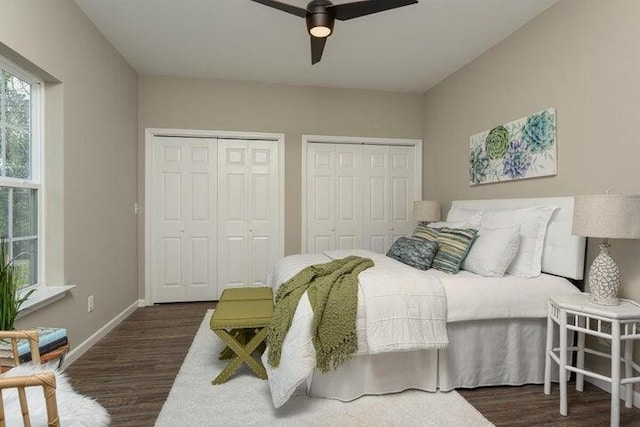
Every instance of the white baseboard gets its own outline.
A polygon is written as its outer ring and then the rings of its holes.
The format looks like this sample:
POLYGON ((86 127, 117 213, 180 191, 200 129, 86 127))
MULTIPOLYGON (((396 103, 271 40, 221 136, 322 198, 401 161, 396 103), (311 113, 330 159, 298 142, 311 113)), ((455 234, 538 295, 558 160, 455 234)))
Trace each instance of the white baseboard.
MULTIPOLYGON (((585 375, 585 382, 588 382, 609 393, 611 393, 611 385, 609 382, 595 378, 587 377, 585 375)), ((636 408, 640 408, 640 392, 634 390, 633 397, 634 405, 636 408)), ((626 392, 624 386, 620 386, 620 395, 622 401, 626 400, 626 392)))
POLYGON ((137 300, 101 328, 84 341, 78 345, 74 345, 72 350, 67 354, 64 360, 63 369, 71 364, 90 349, 94 345, 107 334, 131 314, 140 306, 140 300, 137 300))
POLYGON ((138 302, 138 307, 143 308, 141 307, 145 307, 151 305, 150 303, 149 305, 145 299, 139 299, 138 302))

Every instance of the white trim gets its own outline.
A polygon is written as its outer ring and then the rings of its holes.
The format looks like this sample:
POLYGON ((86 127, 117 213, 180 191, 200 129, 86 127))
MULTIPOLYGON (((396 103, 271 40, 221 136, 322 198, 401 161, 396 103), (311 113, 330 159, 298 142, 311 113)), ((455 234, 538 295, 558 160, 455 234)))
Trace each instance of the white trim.
POLYGON ((247 132, 241 131, 206 130, 184 129, 149 128, 148 128, 145 129, 147 135, 158 136, 181 137, 191 137, 214 138, 227 139, 264 140, 276 141, 279 142, 284 141, 284 134, 280 133, 247 132))
POLYGON ((0 186, 6 187, 10 187, 22 189, 30 189, 41 190, 41 185, 32 181, 7 177, 0 177, 0 186))
POLYGON ((411 146, 422 145, 422 139, 387 138, 369 137, 357 137, 339 136, 317 135, 302 135, 303 144, 314 143, 326 143, 349 144, 363 144, 378 145, 411 146))
POLYGON ((414 174, 414 200, 422 200, 422 171, 423 167, 422 156, 422 151, 423 139, 389 138, 367 137, 332 136, 324 135, 306 135, 302 135, 301 200, 302 207, 301 212, 302 216, 301 221, 301 253, 307 253, 307 205, 305 196, 307 187, 307 152, 309 144, 314 143, 349 144, 372 145, 411 146, 415 147, 415 156, 416 166, 414 174))
MULTIPOLYGON (((590 383, 603 390, 611 394, 611 383, 600 379, 589 377, 585 377, 585 381, 590 383)), ((640 392, 634 391, 633 397, 634 403, 633 407, 640 408, 640 392)), ((620 385, 620 396, 622 401, 625 401, 626 393, 625 386, 620 385)))
POLYGON ((36 285, 34 286, 28 286, 21 289, 21 296, 35 289, 35 291, 22 305, 16 318, 22 318, 62 298, 70 291, 77 286, 73 285, 53 286, 36 285))
MULTIPOLYGON (((31 179, 19 179, 8 177, 0 177, 0 186, 33 189, 37 191, 37 233, 38 237, 36 263, 37 273, 36 284, 43 286, 45 279, 45 242, 46 238, 45 219, 45 188, 44 171, 45 167, 44 154, 45 98, 45 84, 43 80, 22 68, 6 58, 0 56, 0 68, 4 69, 16 77, 32 85, 30 102, 31 108, 30 145, 31 165, 31 179)), ((13 127, 7 124, 8 127, 13 127)))
POLYGON ((132 304, 84 341, 78 345, 71 343, 72 349, 64 358, 63 369, 67 367, 85 353, 102 338, 103 338, 112 330, 136 310, 139 306, 139 301, 135 300, 132 304))
POLYGON ((155 128, 145 128, 145 194, 143 207, 144 211, 145 248, 144 257, 145 268, 144 275, 145 292, 143 301, 145 305, 153 305, 154 301, 151 273, 152 246, 151 241, 151 235, 152 213, 150 208, 151 204, 153 169, 153 139, 157 136, 205 138, 222 139, 236 139, 270 141, 277 142, 279 154, 279 189, 280 195, 279 200, 280 210, 279 233, 279 258, 284 257, 285 229, 285 135, 281 133, 249 132, 214 130, 175 129, 155 128))

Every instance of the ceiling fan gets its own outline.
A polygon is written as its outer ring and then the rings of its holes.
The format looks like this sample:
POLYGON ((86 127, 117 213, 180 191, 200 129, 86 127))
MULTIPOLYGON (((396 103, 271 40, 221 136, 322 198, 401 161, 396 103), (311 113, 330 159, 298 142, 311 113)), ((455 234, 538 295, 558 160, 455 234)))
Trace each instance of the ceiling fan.
POLYGON ((376 0, 360 1, 335 5, 327 0, 313 0, 308 4, 306 9, 273 0, 251 0, 253 1, 306 19, 307 27, 311 41, 311 48, 312 64, 316 64, 321 60, 327 38, 332 34, 335 20, 348 20, 384 11, 418 3, 418 0, 376 0))

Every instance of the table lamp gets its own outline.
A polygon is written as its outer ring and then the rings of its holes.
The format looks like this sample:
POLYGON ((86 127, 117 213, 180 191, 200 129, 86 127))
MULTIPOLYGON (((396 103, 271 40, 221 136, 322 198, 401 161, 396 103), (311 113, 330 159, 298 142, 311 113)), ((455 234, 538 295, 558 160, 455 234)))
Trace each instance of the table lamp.
POLYGON ((441 221, 441 208, 439 202, 435 201, 426 200, 414 201, 414 208, 413 212, 414 220, 421 222, 426 222, 441 221))
POLYGON ((620 284, 618 267, 611 256, 608 239, 640 239, 640 195, 616 195, 604 194, 602 195, 595 195, 575 196, 574 203, 572 234, 587 237, 595 237, 604 239, 600 246, 600 252, 591 265, 588 276, 591 302, 602 305, 619 305, 617 297, 620 284))

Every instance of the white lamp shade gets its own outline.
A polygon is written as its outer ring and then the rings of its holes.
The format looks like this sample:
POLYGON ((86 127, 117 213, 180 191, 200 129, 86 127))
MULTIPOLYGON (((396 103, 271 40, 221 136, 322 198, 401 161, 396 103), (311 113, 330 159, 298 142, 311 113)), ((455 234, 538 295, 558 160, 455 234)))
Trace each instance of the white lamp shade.
POLYGON ((593 195, 575 196, 572 229, 572 234, 581 236, 590 237, 620 239, 640 239, 640 195, 614 195, 604 194, 602 195, 593 195))
POLYGON ((441 219, 441 208, 439 202, 426 200, 419 201, 414 201, 414 210, 413 212, 414 220, 419 221, 427 221, 425 222, 440 221, 441 219))

